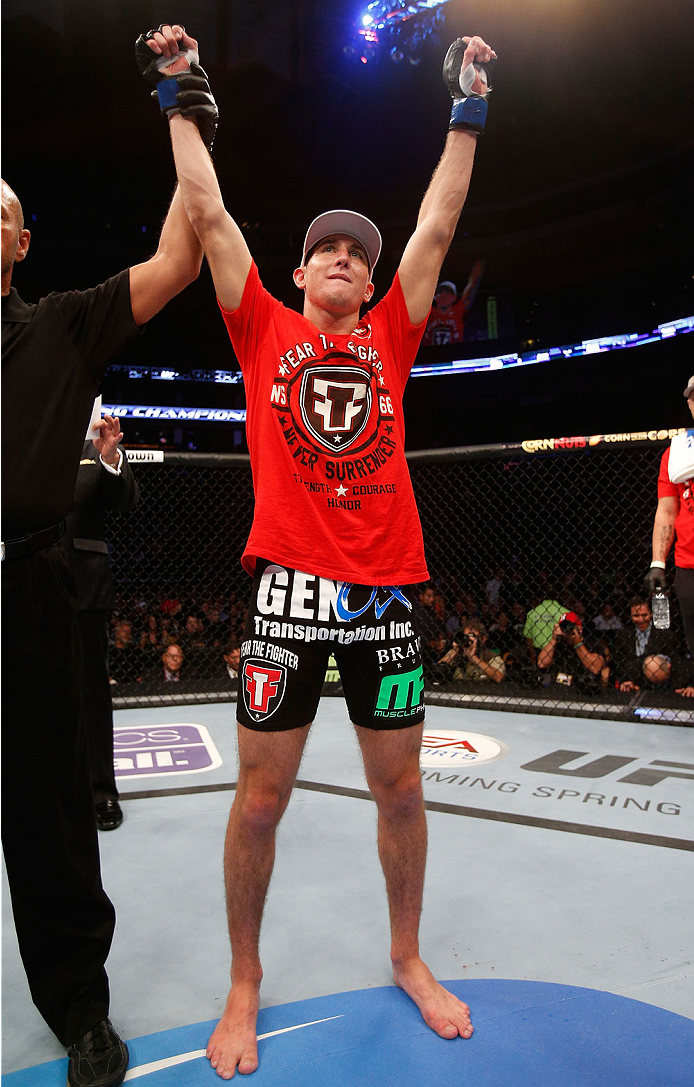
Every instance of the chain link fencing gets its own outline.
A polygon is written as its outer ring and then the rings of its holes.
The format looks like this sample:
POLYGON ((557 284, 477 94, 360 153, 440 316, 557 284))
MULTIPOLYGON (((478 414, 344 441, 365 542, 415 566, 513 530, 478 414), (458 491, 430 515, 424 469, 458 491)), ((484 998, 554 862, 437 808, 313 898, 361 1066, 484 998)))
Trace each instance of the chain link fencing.
MULTIPOLYGON (((642 580, 650 564, 650 545, 660 458, 671 431, 610 435, 411 453, 408 458, 423 527, 431 582, 417 591, 428 702, 447 705, 693 725, 694 702, 678 692, 694 682, 694 667, 688 653, 676 597, 671 593, 671 629, 659 635, 658 653, 636 655, 636 620, 649 607, 642 580)), ((253 494, 249 458, 241 455, 130 452, 129 457, 141 491, 140 505, 132 515, 112 516, 108 526, 117 598, 112 624, 110 665, 116 707, 236 699, 235 651, 240 645, 251 583, 239 562, 252 522, 253 494)), ((340 693, 339 673, 330 668, 324 693, 340 693)))

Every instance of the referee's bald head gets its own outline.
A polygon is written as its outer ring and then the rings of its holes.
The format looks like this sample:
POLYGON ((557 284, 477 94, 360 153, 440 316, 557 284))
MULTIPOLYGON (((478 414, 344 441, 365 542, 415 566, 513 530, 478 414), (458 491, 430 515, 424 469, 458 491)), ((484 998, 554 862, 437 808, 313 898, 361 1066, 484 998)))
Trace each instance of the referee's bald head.
POLYGON ((2 241, 2 292, 3 296, 9 293, 13 268, 15 263, 24 259, 28 251, 30 239, 30 232, 24 228, 24 218, 21 204, 13 189, 2 179, 1 183, 2 227, 1 237, 2 241))
POLYGON ((16 194, 3 178, 1 182, 2 190, 2 201, 3 207, 7 206, 16 222, 17 229, 20 230, 24 228, 24 220, 22 206, 16 194))

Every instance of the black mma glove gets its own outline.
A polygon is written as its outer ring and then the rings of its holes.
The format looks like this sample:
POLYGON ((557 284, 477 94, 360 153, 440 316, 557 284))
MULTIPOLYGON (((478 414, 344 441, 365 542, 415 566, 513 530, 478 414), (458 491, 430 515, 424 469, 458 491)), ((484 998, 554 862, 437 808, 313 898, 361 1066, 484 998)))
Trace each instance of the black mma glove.
POLYGON ((463 57, 468 44, 464 39, 458 38, 450 47, 444 60, 443 69, 443 80, 453 99, 453 106, 448 130, 469 129, 483 134, 487 112, 487 103, 486 98, 490 90, 487 77, 494 60, 483 65, 477 62, 463 66, 463 57), (479 74, 487 89, 485 95, 480 95, 470 90, 477 74, 479 74))
POLYGON ((665 570, 659 567, 651 567, 645 577, 644 582, 648 590, 651 595, 658 590, 664 591, 667 586, 665 570))
POLYGON ((180 50, 178 56, 188 60, 189 69, 168 77, 160 70, 172 63, 177 58, 158 56, 145 43, 154 36, 155 31, 148 31, 136 40, 136 60, 138 68, 144 79, 156 86, 151 96, 158 98, 162 113, 167 115, 178 111, 182 116, 195 119, 206 147, 211 150, 216 133, 219 115, 216 102, 212 95, 206 73, 199 64, 199 55, 193 50, 180 50))

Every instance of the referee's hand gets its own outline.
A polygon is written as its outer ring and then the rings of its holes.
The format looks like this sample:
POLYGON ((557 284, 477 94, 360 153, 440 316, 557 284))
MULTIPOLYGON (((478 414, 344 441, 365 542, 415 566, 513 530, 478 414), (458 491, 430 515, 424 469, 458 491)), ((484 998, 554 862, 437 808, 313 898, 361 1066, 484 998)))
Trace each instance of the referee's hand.
POLYGON ((118 459, 118 446, 124 436, 118 418, 105 415, 95 425, 95 429, 99 429, 100 433, 99 437, 94 439, 94 445, 102 459, 111 465, 118 459))

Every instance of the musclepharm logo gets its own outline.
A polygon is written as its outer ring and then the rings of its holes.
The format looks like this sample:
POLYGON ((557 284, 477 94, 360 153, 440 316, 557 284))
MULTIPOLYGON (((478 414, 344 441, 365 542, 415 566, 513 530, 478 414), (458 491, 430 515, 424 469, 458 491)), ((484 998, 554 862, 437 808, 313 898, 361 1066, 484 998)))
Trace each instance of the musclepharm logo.
POLYGON ((383 676, 380 685, 374 715, 378 717, 408 717, 416 714, 422 709, 424 684, 422 665, 410 672, 383 676))
POLYGON ((264 661, 250 659, 245 661, 243 671, 243 696, 247 711, 256 721, 271 716, 281 704, 285 693, 287 669, 284 665, 277 664, 271 665, 264 661))

